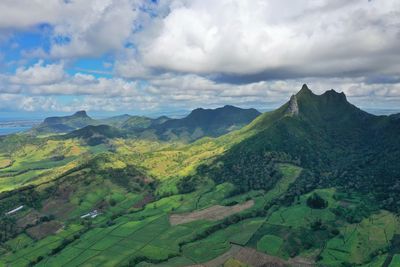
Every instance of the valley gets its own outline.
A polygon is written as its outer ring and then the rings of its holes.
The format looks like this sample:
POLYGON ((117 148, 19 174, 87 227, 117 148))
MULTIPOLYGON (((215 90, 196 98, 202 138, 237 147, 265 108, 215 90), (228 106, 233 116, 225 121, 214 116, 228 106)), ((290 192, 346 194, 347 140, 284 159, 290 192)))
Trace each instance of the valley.
POLYGON ((277 266, 334 266, 397 267, 400 257, 400 169, 397 162, 400 157, 400 122, 397 116, 375 116, 361 110, 348 102, 345 95, 331 90, 317 96, 306 85, 277 110, 261 114, 253 109, 241 109, 231 106, 211 110, 197 109, 183 119, 151 118, 125 115, 94 121, 83 110, 67 117, 49 118, 28 132, 0 137, 0 266, 277 266))

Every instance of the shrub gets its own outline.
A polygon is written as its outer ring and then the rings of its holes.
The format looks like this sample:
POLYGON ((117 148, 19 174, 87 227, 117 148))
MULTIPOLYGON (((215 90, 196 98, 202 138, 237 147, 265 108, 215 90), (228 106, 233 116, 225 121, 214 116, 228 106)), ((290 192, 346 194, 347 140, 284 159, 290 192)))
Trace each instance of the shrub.
POLYGON ((195 177, 191 176, 187 176, 178 182, 177 187, 180 194, 184 194, 193 192, 196 188, 196 181, 195 177))
POLYGON ((310 208, 315 209, 324 209, 328 206, 328 202, 319 195, 317 193, 313 193, 307 200, 307 204, 310 208))

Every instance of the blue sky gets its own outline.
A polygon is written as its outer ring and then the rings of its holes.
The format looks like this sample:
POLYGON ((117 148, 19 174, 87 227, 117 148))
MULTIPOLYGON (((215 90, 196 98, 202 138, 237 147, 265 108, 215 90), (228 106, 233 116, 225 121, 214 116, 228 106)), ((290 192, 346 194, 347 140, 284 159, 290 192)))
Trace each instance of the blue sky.
POLYGON ((275 108, 283 103, 306 82, 316 94, 331 89, 345 92, 351 102, 366 109, 398 109, 400 103, 400 2, 396 0, 368 1, 360 0, 316 1, 300 0, 290 4, 275 0, 168 0, 152 1, 130 0, 75 0, 71 1, 51 0, 27 0, 9 1, 0 2, 0 112, 53 114, 68 113, 84 109, 97 114, 154 114, 169 113, 201 107, 215 107, 227 104, 264 109, 275 108))

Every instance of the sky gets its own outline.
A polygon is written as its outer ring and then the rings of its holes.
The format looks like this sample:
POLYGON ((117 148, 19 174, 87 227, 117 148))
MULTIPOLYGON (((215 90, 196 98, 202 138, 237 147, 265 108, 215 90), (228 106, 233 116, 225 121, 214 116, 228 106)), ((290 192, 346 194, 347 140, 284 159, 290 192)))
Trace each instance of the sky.
POLYGON ((212 108, 228 104, 263 109, 275 108, 282 104, 305 83, 317 94, 330 89, 345 93, 351 102, 365 109, 400 109, 400 0, 298 0, 292 1, 270 0, 42 0, 0 0, 0 114, 7 112, 71 113, 78 110, 86 110, 90 112, 146 114, 175 112, 199 107, 212 108))

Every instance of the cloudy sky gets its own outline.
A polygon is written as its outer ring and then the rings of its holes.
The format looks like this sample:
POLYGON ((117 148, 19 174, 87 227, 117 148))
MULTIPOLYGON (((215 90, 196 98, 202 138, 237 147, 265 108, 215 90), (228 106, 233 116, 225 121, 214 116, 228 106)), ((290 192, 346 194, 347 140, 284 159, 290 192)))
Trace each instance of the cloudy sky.
POLYGON ((395 109, 400 107, 400 0, 299 0, 293 1, 271 0, 45 0, 0 0, 0 111, 27 112, 71 112, 84 109, 93 112, 148 113, 186 110, 198 107, 215 107, 227 104, 264 109, 274 108, 281 104, 305 82, 316 94, 332 88, 346 93, 350 101, 364 108, 376 108, 395 109))

